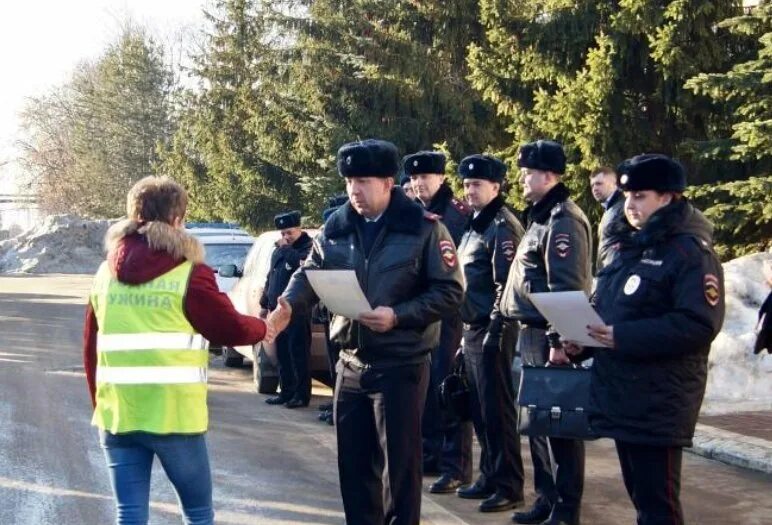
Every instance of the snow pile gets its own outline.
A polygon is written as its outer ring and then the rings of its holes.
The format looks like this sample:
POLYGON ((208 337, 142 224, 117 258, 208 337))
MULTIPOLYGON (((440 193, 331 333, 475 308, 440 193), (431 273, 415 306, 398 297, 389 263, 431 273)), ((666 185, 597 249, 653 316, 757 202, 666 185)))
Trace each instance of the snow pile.
POLYGON ((772 355, 765 352, 754 356, 753 349, 758 310, 770 290, 764 281, 762 266, 764 260, 772 260, 772 253, 758 253, 736 259, 724 264, 726 299, 726 314, 723 328, 713 343, 709 360, 709 374, 703 412, 716 413, 729 410, 765 408, 772 407, 772 355))
POLYGON ((103 241, 106 231, 112 221, 103 220, 97 221, 83 219, 73 215, 54 215, 45 218, 41 223, 14 237, 0 242, 0 272, 9 273, 94 273, 104 258, 103 241))

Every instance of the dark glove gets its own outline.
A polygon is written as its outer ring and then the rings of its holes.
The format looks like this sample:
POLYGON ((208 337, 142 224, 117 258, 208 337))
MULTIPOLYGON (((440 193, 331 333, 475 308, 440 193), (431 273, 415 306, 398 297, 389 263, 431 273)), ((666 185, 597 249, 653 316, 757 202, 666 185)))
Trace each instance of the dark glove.
POLYGON ((500 317, 493 317, 490 322, 488 328, 484 337, 482 346, 484 352, 498 352, 500 349, 502 326, 502 321, 500 317))

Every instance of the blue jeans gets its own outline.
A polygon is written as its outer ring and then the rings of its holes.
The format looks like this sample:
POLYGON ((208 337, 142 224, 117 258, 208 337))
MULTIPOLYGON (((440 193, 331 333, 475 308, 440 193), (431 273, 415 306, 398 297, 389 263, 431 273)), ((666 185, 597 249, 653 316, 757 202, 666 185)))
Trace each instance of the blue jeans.
POLYGON ((153 458, 157 456, 175 490, 182 509, 185 525, 212 525, 214 521, 211 474, 206 443, 204 434, 189 435, 177 434, 161 435, 142 432, 134 432, 116 435, 100 430, 100 444, 104 451, 116 500, 117 510, 116 525, 147 525, 149 516, 150 483, 153 458))

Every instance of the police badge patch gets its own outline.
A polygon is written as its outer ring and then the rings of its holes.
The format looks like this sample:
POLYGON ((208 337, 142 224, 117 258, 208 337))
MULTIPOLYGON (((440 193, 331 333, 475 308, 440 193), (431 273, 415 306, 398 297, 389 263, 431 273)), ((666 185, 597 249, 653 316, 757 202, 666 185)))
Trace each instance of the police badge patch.
POLYGON ((516 251, 515 252, 514 242, 510 240, 505 240, 500 243, 500 248, 505 257, 507 261, 511 262, 514 258, 516 251))
POLYGON ((570 252, 570 234, 557 234, 554 238, 554 245, 556 253, 559 257, 564 258, 568 256, 570 252))
POLYGON ((704 291, 706 300, 710 306, 715 307, 719 303, 720 297, 719 281, 717 277, 713 274, 706 274, 704 277, 704 291))
POLYGON ((439 248, 441 256, 445 264, 450 268, 456 267, 457 261, 456 252, 452 241, 446 240, 441 240, 439 243, 439 248))

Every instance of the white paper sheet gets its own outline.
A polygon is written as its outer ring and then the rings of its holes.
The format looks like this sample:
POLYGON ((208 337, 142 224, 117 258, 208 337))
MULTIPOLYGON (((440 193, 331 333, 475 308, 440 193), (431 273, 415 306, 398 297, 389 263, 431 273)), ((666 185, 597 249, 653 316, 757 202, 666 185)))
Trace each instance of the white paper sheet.
POLYGON ((306 270, 306 274, 310 283, 323 304, 333 313, 352 319, 357 319, 361 313, 373 311, 361 288, 353 270, 306 270))
POLYGON ((533 293, 528 295, 534 305, 549 322, 560 335, 563 340, 571 341, 584 346, 605 346, 588 335, 587 325, 594 324, 605 324, 590 304, 586 294, 581 291, 567 291, 563 292, 533 293))

